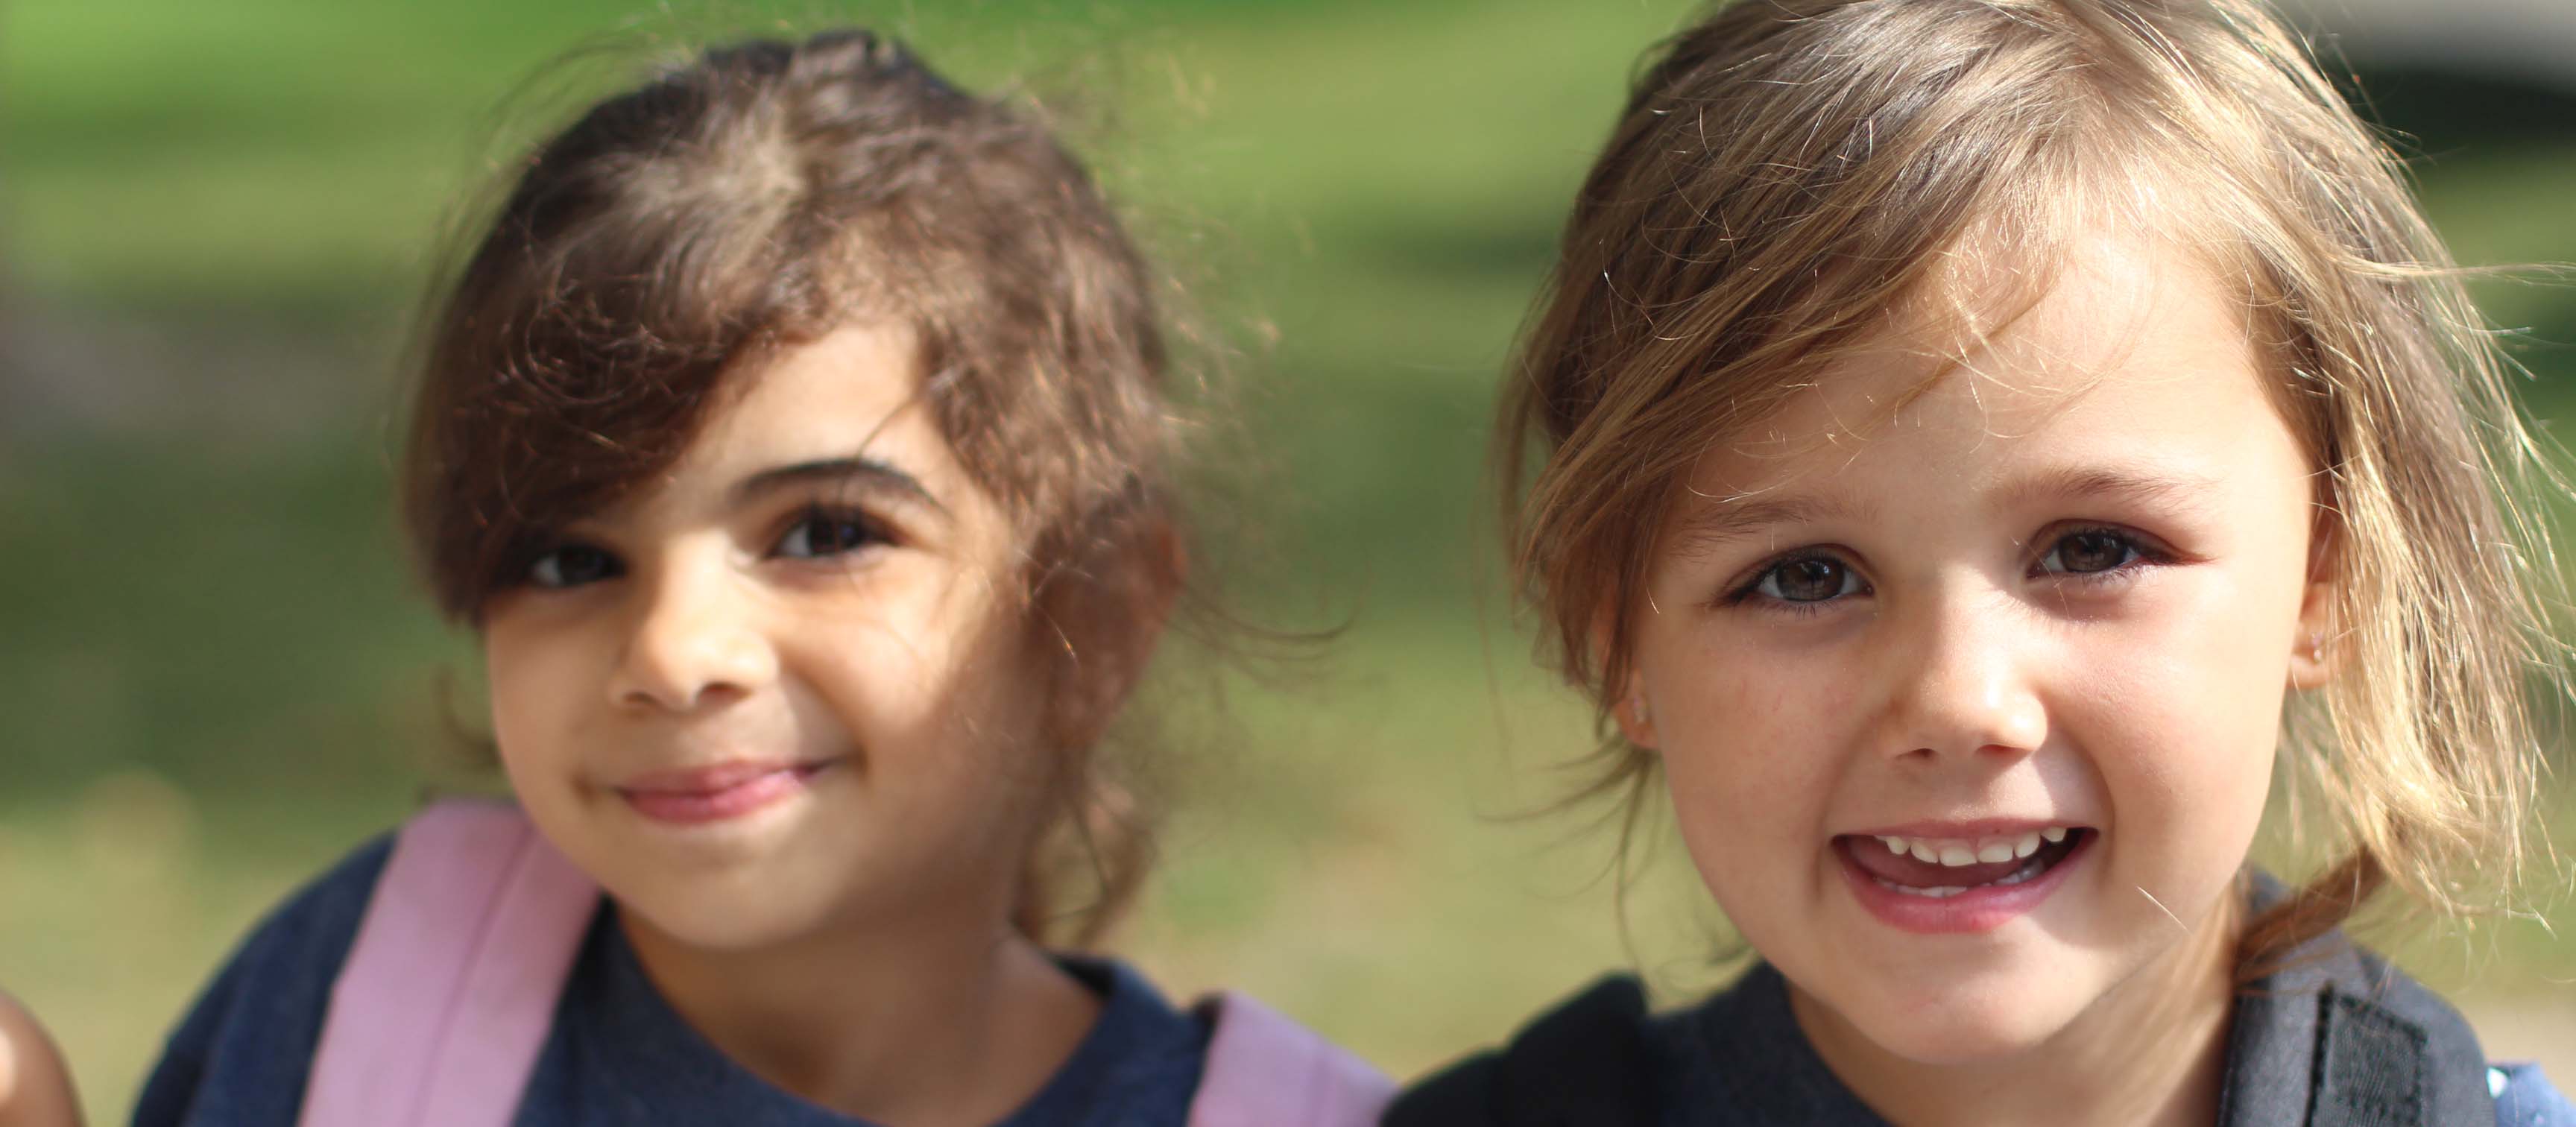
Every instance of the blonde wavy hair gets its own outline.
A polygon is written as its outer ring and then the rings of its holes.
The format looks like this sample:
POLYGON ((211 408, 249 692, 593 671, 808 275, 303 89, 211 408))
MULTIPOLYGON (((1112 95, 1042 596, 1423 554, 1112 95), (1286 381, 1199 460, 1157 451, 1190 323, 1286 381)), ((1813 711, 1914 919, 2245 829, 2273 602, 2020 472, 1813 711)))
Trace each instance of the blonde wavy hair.
POLYGON ((2328 862, 2289 897, 2248 921, 2239 948, 2240 973, 2336 926, 2386 884, 2449 914, 2480 907, 2456 879, 2508 891, 2522 867, 2538 757, 2533 676, 2564 698, 2563 662, 2545 627, 2564 591, 2532 498, 2566 491, 2509 393, 2511 365, 2480 325, 2456 267, 2415 206, 2401 163, 2320 73, 2301 39, 2255 0, 1752 0, 1719 6, 1651 54, 1567 221, 1556 267, 1526 326, 1504 388, 1494 454, 1514 587, 1543 617, 1542 654, 1594 702, 1601 770, 1585 793, 1625 795, 1631 820, 1657 777, 1655 758, 1620 738, 1608 712, 1631 664, 1629 621, 1662 518, 1698 452, 1762 419, 1888 319, 1959 284, 1956 259, 2003 240, 2035 300, 2068 240, 2103 219, 2142 223, 2188 250, 2237 291, 2284 417, 2321 472, 2319 537, 2338 592, 2332 681, 2285 721, 2295 763, 2323 799, 2328 862))

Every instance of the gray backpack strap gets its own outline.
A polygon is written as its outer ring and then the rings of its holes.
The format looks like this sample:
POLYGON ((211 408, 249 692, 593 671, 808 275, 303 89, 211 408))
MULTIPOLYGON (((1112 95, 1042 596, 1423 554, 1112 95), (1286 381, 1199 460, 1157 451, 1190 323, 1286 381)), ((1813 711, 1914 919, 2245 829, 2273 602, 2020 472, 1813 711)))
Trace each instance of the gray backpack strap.
POLYGON ((2350 1124, 2354 1127, 2416 1127, 2427 1124, 2427 1035, 2423 1028, 2371 1003, 2332 990, 2319 1000, 2324 1009, 2320 1026, 2316 1067, 2319 1080, 2308 1117, 2310 1123, 2350 1124))
POLYGON ((2377 958, 2349 948, 2267 978, 2238 1000, 2230 1034, 2228 1071, 2222 1081, 2219 1122, 2230 1127, 2293 1124, 2315 1127, 2444 1127, 2495 1123, 2495 1103, 2486 1081, 2487 1068, 2473 1032, 2451 1007, 2377 958))

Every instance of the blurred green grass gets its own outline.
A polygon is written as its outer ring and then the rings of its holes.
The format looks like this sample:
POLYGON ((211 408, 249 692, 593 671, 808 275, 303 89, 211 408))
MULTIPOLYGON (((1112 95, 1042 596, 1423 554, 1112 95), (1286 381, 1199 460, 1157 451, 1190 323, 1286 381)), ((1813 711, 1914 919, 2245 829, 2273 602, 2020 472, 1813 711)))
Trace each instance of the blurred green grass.
MULTIPOLYGON (((1670 988, 1709 983, 1709 919, 1685 864, 1665 864, 1640 883, 1626 938, 1604 872, 1610 840, 1573 815, 1520 822, 1568 779, 1549 768, 1586 745, 1585 718, 1532 667, 1493 587, 1479 466, 1495 371, 1635 53, 1679 18, 1683 4, 1028 2, 646 11, 625 0, 364 7, 307 0, 21 2, 0 9, 0 224, 10 323, 44 363, 2 375, 52 406, 54 425, 0 424, 0 590, 9 591, 0 661, 0 978, 57 1026, 100 1120, 120 1118, 167 1025, 245 925, 288 888, 407 809, 423 780, 457 780, 440 681, 475 676, 470 644, 441 630, 409 590, 384 504, 390 357, 440 222, 532 124, 492 109, 540 62, 618 28, 621 42, 839 18, 903 31, 937 64, 978 86, 1015 76, 1078 103, 1072 130, 1219 324, 1249 344, 1237 366, 1268 470, 1255 506, 1264 574, 1294 581, 1252 609, 1308 618, 1318 597, 1355 623, 1308 685, 1234 684, 1221 719, 1179 706, 1183 793, 1158 886, 1128 948, 1177 990, 1236 984, 1270 997, 1401 1074, 1485 1039, 1601 969, 1636 960, 1670 988)), ((2450 152, 2424 169, 2428 202, 2465 261, 2576 260, 2576 217, 2562 203, 2576 144, 2450 152)), ((2565 1000, 2576 957, 2528 924, 2409 956, 2447 985, 2565 1000)), ((2576 340, 2576 303, 2564 289, 2485 286, 2498 320, 2576 340)), ((2565 413, 2571 349, 2527 342, 2541 414, 2565 413)))

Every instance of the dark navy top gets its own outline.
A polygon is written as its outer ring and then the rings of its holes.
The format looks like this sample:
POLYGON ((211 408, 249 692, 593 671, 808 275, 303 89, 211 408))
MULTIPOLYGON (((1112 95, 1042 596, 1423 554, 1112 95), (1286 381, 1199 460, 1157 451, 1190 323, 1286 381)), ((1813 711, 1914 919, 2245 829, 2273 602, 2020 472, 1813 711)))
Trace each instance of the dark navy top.
MULTIPOLYGON (((1652 1018, 1646 1039, 1655 1058, 1665 1127, 1711 1127, 1741 1123, 1867 1125, 1883 1127, 1884 1122, 1833 1075, 1794 1023, 1784 979, 1767 964, 1758 964, 1736 984, 1698 1006, 1652 1018)), ((2226 1081, 2233 1107, 2221 1110, 2222 1123, 2404 1123, 2416 1119, 2318 1107, 2310 1088, 2265 1074, 2257 1057, 2279 1054, 2239 1026, 2230 1048, 2226 1081)), ((2532 1065, 2477 1069, 2478 1094, 2493 1101, 2493 1119, 2486 1119, 2480 1099, 2463 1100, 2459 1106, 2480 1109, 2454 1119, 2433 1115, 2428 1121, 2475 1127, 2576 1127, 2576 1111, 2532 1065)), ((2310 1046, 2323 1039, 2309 1028, 2297 1031, 2310 1046)), ((2309 1070, 2319 1063, 2304 1053, 2295 1065, 2309 1070)))
MULTIPOLYGON (((1478 1053, 1417 1082, 1388 1110, 1387 1127, 1888 1127, 1825 1065, 1794 1020, 1784 977, 1759 962, 1732 986, 1687 1009, 1651 1014, 1641 984, 1632 976, 1612 975, 1529 1023, 1503 1047, 1478 1053)), ((2291 953, 2287 963, 2237 994, 2228 1028, 2216 1121, 2228 1127, 2576 1127, 2576 1110, 2531 1066, 2489 1067, 2472 1031, 2450 1006, 2379 959, 2332 932, 2291 953)))
MULTIPOLYGON (((296 1121, 330 993, 391 848, 388 838, 362 848, 278 909, 251 934, 172 1035, 135 1108, 135 1127, 266 1125, 289 1127, 296 1121)), ((583 941, 515 1121, 516 1127, 723 1123, 754 1127, 868 1127, 865 1121, 833 1113, 764 1082, 722 1054, 675 1013, 647 979, 611 908, 604 905, 583 941)), ((1055 1076, 1000 1127, 1179 1127, 1199 1082, 1212 1029, 1204 1018, 1175 1009, 1132 969, 1117 962, 1060 956, 1060 965, 1103 999, 1098 1021, 1055 1076)))

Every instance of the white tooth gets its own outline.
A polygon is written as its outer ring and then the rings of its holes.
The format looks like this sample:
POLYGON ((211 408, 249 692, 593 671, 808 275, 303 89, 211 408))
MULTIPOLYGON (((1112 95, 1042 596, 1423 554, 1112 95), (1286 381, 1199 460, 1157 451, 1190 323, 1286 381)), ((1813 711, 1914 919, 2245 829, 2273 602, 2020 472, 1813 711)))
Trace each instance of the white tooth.
POLYGON ((1878 838, 1892 853, 1901 855, 1908 852, 1906 839, 1900 836, 1887 836, 1878 838))
POLYGON ((2040 847, 2042 836, 2037 831, 2024 834, 2012 844, 2014 858, 2028 858, 2040 847))
POLYGON ((1951 886, 1939 886, 1926 889, 1925 894, 1935 898, 1946 898, 1958 895, 1965 891, 1965 887, 1951 886))
POLYGON ((1977 851, 1977 859, 1982 863, 1998 863, 2014 859, 2014 843, 1997 841, 1981 845, 1977 851))
POLYGON ((1941 847, 1939 854, 1939 863, 1946 867, 1960 867, 1976 863, 1977 857, 1973 851, 1962 845, 1949 844, 1941 847))
POLYGON ((1928 844, 1920 841, 1910 842, 1909 849, 1910 854, 1918 860, 1929 863, 1938 863, 1940 859, 1928 844))
POLYGON ((2050 843, 2060 843, 2068 836, 2068 830, 2061 827, 2051 827, 2040 832, 2040 836, 2050 843))

